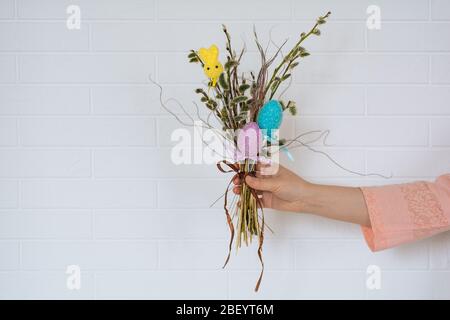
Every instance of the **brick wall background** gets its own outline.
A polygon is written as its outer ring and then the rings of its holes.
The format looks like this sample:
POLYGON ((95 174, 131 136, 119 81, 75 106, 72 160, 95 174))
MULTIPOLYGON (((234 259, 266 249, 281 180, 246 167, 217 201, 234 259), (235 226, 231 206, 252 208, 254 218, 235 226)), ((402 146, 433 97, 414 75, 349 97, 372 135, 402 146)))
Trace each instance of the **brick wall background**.
POLYGON ((450 234, 374 254, 366 247, 358 227, 302 214, 267 212, 267 220, 276 233, 268 236, 265 246, 266 274, 259 294, 252 293, 259 270, 255 247, 240 251, 225 271, 221 270, 228 244, 228 231, 220 204, 209 210, 209 205, 221 194, 229 177, 217 173, 215 166, 197 165, 178 167, 170 163, 170 132, 180 125, 158 105, 158 91, 148 80, 149 73, 165 87, 165 93, 189 105, 196 95, 191 90, 204 78, 197 66, 186 64, 186 51, 216 42, 223 45, 220 23, 227 24, 237 46, 244 40, 249 44, 245 68, 257 68, 258 62, 252 39, 253 23, 264 41, 271 30, 273 40, 280 43, 288 36, 291 44, 320 15, 331 9, 331 21, 322 28, 323 35, 304 44, 312 53, 296 71, 293 85, 285 95, 297 101, 300 115, 286 119, 283 130, 288 137, 312 129, 331 129, 327 151, 345 166, 363 172, 393 173, 393 179, 361 178, 341 170, 322 157, 304 150, 295 151, 295 163, 283 162, 308 179, 328 183, 363 185, 404 182, 420 179, 430 180, 450 169, 450 2, 445 0, 313 0, 244 1, 180 0, 0 0, 0 298, 329 298, 450 298, 450 234), (366 267, 375 264, 382 269, 381 291, 366 289, 366 267), (80 5, 82 22, 80 31, 66 29, 67 7, 71 4, 80 5), (67 265, 80 265, 82 274, 80 291, 66 289, 67 265), (382 30, 367 30, 367 7, 373 4, 381 6, 382 30))

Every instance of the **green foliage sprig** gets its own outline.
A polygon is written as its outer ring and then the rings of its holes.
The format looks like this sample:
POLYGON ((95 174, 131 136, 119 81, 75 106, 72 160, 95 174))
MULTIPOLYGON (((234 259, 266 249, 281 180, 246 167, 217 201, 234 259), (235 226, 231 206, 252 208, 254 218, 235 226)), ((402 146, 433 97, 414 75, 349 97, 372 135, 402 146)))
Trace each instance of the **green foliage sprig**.
POLYGON ((303 47, 301 45, 309 36, 313 35, 320 36, 321 33, 318 27, 326 23, 331 11, 326 14, 318 18, 315 25, 311 29, 308 33, 301 33, 300 38, 293 48, 289 52, 275 69, 271 77, 266 86, 265 94, 267 94, 270 90, 269 99, 272 99, 274 95, 279 87, 281 83, 288 79, 291 75, 292 70, 299 65, 298 59, 306 57, 311 54, 303 47))

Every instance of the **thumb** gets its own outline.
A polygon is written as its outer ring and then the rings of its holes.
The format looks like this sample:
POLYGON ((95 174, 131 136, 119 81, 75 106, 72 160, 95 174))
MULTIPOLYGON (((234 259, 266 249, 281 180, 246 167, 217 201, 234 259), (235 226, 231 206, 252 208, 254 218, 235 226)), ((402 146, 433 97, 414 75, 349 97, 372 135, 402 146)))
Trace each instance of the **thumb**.
POLYGON ((262 191, 273 191, 275 188, 275 182, 273 179, 267 178, 261 178, 250 176, 245 177, 245 181, 251 188, 262 191))

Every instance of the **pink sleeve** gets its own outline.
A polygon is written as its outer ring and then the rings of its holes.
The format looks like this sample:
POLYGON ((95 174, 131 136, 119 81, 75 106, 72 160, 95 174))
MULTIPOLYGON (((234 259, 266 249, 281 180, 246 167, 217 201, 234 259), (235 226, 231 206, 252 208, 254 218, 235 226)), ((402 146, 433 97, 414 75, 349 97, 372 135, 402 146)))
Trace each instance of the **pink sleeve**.
POLYGON ((363 234, 369 247, 373 251, 381 250, 416 240, 428 237, 444 231, 450 230, 450 173, 437 178, 435 182, 427 182, 421 181, 412 183, 392 185, 377 187, 361 187, 370 217, 371 227, 362 227, 363 234))

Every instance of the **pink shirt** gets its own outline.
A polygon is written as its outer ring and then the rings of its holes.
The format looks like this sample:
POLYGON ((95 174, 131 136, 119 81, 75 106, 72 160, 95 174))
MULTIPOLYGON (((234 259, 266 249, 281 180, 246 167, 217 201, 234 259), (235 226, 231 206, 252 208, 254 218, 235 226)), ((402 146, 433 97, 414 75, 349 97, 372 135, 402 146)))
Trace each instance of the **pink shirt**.
POLYGON ((440 176, 435 182, 428 182, 420 181, 412 183, 392 185, 377 187, 361 187, 367 206, 372 227, 362 227, 363 234, 369 247, 373 251, 381 250, 434 235, 445 231, 450 230, 450 174, 440 176))

